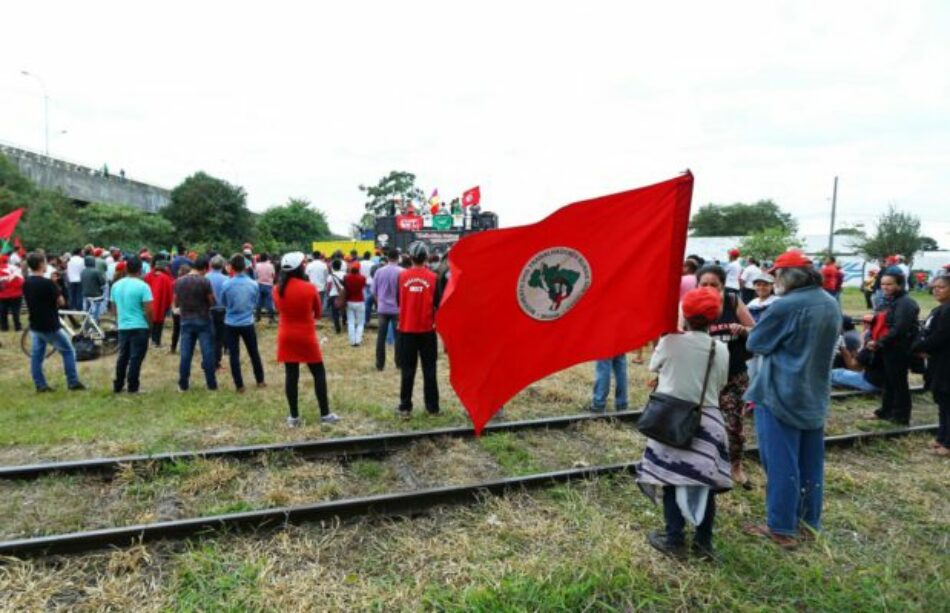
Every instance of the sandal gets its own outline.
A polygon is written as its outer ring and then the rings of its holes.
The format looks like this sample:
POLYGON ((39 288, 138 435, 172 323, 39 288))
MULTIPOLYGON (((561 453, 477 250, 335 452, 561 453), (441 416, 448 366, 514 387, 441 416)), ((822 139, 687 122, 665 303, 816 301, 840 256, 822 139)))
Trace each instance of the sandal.
POLYGON ((792 537, 773 533, 767 525, 759 524, 750 524, 743 527, 743 532, 749 535, 770 539, 773 543, 786 550, 790 550, 795 549, 798 545, 797 540, 792 537))

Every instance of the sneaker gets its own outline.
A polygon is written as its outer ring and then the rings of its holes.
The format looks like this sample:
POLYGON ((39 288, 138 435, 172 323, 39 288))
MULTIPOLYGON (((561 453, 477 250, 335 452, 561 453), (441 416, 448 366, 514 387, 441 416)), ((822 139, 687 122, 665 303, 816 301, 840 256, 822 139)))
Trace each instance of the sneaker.
POLYGON ((677 543, 671 542, 665 534, 654 531, 647 534, 647 543, 660 552, 675 558, 682 558, 686 556, 687 552, 685 543, 681 542, 677 543))
POLYGON ((941 445, 940 447, 934 449, 933 453, 939 457, 950 457, 950 448, 941 445))
POLYGON ((236 393, 240 394, 244 394, 246 392, 246 388, 242 386, 237 388, 236 389, 236 393))
POLYGON ((184 393, 188 391, 188 389, 186 388, 184 388, 180 385, 177 386, 177 391, 180 393, 184 393))
POLYGON ((411 410, 405 411, 402 410, 398 408, 395 411, 397 416, 401 419, 404 420, 409 420, 411 417, 411 410))
POLYGON ((292 429, 297 428, 301 425, 301 421, 299 417, 287 417, 286 422, 287 427, 292 429))
POLYGON ((341 418, 336 414, 331 412, 326 415, 321 416, 321 422, 326 423, 334 423, 339 422, 341 418))
POLYGON ((439 408, 435 408, 434 410, 427 409, 427 414, 431 416, 438 416, 441 412, 439 408))
POLYGON ((77 383, 69 386, 68 389, 71 391, 82 391, 87 389, 85 385, 80 382, 77 382, 77 383))
POLYGON ((47 393, 52 392, 55 390, 53 388, 47 385, 48 386, 39 387, 36 389, 37 393, 47 393))
POLYGON ((267 386, 266 382, 262 381, 260 382, 259 382, 255 385, 259 388, 266 388, 267 386))
POLYGON ((591 404, 588 408, 589 411, 594 414, 604 414, 606 411, 606 407, 597 407, 591 404))

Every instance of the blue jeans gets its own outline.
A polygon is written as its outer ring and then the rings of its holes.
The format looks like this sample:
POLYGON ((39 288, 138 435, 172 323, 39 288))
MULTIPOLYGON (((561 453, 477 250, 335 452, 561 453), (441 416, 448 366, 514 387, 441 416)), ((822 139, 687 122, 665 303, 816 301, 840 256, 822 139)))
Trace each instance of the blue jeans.
POLYGON ((274 322, 275 314, 272 291, 273 289, 273 285, 259 284, 259 290, 257 303, 256 305, 255 320, 260 322, 262 311, 266 311, 272 323, 274 322))
POLYGON ((609 393, 611 370, 616 378, 615 396, 615 404, 616 410, 626 410, 628 406, 627 373, 627 362, 625 353, 610 359, 596 361, 592 408, 596 411, 603 411, 606 407, 607 397, 609 393))
POLYGON ((863 372, 855 371, 843 368, 834 368, 831 372, 831 382, 833 386, 845 387, 862 391, 875 393, 880 392, 880 388, 872 384, 865 379, 863 372))
POLYGON ((375 300, 373 295, 367 290, 366 290, 364 302, 365 306, 365 310, 364 325, 368 325, 371 317, 373 307, 375 300))
POLYGON ((68 385, 73 386, 80 383, 76 366, 75 351, 67 333, 61 328, 54 332, 39 332, 31 330, 32 341, 31 364, 31 373, 36 389, 42 389, 48 387, 43 371, 43 365, 47 344, 50 344, 61 354, 68 385))
POLYGON ((823 428, 803 430, 792 427, 778 420, 767 407, 757 405, 754 412, 761 461, 767 477, 766 492, 766 511, 768 528, 774 533, 786 536, 797 536, 800 523, 804 523, 815 530, 819 530, 823 500, 823 475, 824 451, 823 428))
POLYGON ((116 374, 113 384, 113 392, 120 393, 127 384, 129 393, 135 393, 139 391, 140 383, 140 371, 147 352, 150 335, 150 330, 146 328, 137 329, 120 330, 118 334, 119 352, 116 364, 116 374))
POLYGON ((204 372, 208 389, 213 390, 217 389, 217 385, 215 372, 214 335, 210 318, 181 319, 179 388, 186 391, 189 386, 191 364, 196 342, 200 344, 202 358, 201 365, 204 372))
POLYGON ((89 313, 94 320, 98 322, 104 311, 107 303, 104 294, 103 296, 91 298, 84 297, 83 302, 83 310, 89 313))

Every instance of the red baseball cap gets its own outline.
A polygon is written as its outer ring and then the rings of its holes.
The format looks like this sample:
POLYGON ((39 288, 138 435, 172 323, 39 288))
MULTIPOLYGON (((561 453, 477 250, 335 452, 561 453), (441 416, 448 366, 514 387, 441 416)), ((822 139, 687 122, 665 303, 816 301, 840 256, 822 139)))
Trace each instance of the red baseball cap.
POLYGON ((689 318, 697 316, 704 316, 707 320, 712 321, 718 318, 721 312, 723 300, 721 294, 716 290, 710 287, 702 287, 691 290, 684 295, 681 304, 682 310, 684 317, 689 318))
POLYGON ((781 268, 793 268, 808 267, 812 266, 812 262, 800 251, 796 250, 789 250, 777 257, 773 265, 769 270, 769 274, 774 274, 775 271, 781 268))
POLYGON ((739 249, 735 248, 728 250, 728 255, 731 257, 737 257, 741 254, 740 253, 739 249))

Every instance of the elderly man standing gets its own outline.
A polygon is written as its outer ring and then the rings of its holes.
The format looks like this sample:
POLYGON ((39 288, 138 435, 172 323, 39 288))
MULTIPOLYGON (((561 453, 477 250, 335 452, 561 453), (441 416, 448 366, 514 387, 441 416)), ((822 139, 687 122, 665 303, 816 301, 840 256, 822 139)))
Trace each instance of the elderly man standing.
POLYGON ((840 311, 836 301, 822 290, 822 276, 800 252, 790 251, 778 256, 770 273, 775 274, 775 293, 780 296, 749 334, 746 345, 749 351, 762 357, 758 372, 744 398, 753 403, 760 456, 767 476, 766 495, 766 524, 746 526, 746 533, 769 538, 784 548, 795 547, 799 537, 807 538, 820 528, 823 495, 824 425, 830 398, 830 367, 841 325, 840 311))

